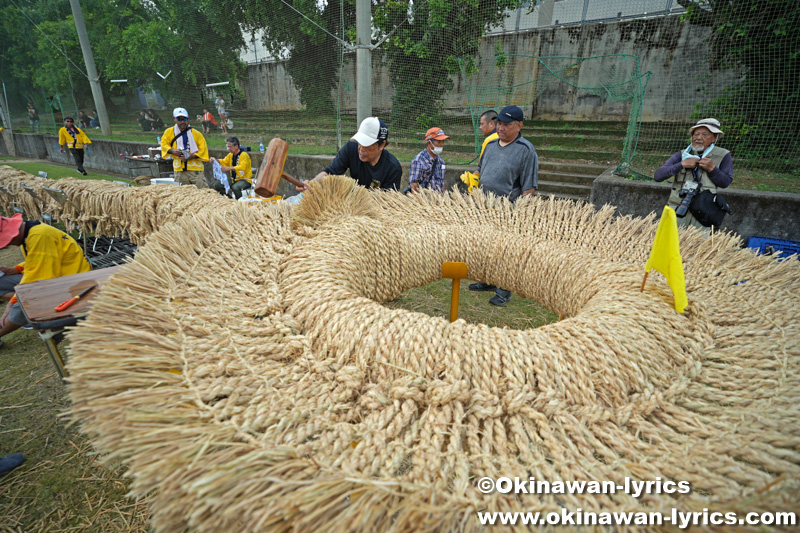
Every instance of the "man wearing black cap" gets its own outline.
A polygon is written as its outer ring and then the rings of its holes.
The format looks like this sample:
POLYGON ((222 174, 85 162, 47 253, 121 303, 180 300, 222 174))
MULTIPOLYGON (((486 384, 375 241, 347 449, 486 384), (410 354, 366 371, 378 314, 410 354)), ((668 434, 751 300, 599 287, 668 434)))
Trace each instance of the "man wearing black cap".
MULTIPOLYGON (((508 106, 503 108, 497 116, 497 130, 498 138, 489 142, 482 153, 476 173, 480 174, 480 187, 486 192, 491 192, 498 196, 507 196, 512 202, 521 196, 534 196, 538 185, 538 156, 532 144, 520 134, 523 124, 523 112, 518 106, 508 106)), ((511 292, 482 282, 470 284, 469 289, 475 291, 496 291, 495 296, 490 299, 490 303, 497 306, 504 306, 511 298, 511 292)))
MULTIPOLYGON (((402 173, 402 168, 396 157, 386 150, 388 135, 388 128, 382 120, 376 117, 369 117, 363 120, 357 132, 348 143, 341 148, 331 164, 318 174, 314 179, 319 179, 327 175, 343 175, 349 168, 351 177, 364 187, 374 189, 378 188, 399 190, 402 173)), ((300 191, 305 191, 308 183, 304 181, 304 187, 296 187, 300 191)))

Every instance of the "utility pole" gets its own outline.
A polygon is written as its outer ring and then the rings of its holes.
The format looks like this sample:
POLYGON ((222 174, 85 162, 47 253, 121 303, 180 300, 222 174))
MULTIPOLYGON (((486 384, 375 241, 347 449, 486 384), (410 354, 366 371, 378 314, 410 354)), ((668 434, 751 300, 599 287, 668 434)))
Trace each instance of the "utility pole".
POLYGON ((85 25, 79 0, 70 0, 72 11, 85 63, 95 105, 98 114, 101 130, 104 135, 111 135, 111 128, 102 93, 102 91, 85 25))
POLYGON ((356 29, 357 33, 356 58, 357 92, 357 120, 359 125, 366 118, 372 116, 371 63, 371 0, 356 0, 356 29))

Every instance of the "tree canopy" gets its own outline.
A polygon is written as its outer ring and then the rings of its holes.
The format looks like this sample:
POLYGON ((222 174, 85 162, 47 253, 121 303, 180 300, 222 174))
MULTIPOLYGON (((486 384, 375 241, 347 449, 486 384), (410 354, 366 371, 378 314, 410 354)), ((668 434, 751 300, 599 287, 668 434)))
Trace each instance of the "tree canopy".
MULTIPOLYGON (((490 27, 500 22, 507 13, 523 4, 523 0, 430 0, 419 2, 404 0, 387 0, 376 5, 372 24, 384 35, 390 35, 385 44, 395 91, 393 98, 392 119, 396 126, 411 126, 415 122, 421 127, 429 127, 441 112, 443 94, 453 86, 451 76, 460 73, 459 61, 466 61, 468 74, 474 69, 474 58, 477 53, 480 39, 490 27)), ((536 2, 530 2, 531 10, 536 2)))
MULTIPOLYGON (((245 44, 238 24, 208 0, 184 0, 177 2, 170 0, 81 0, 82 10, 104 94, 109 92, 111 79, 128 78, 128 87, 141 87, 159 90, 163 96, 199 101, 201 97, 197 87, 212 81, 228 80, 235 81, 243 70, 238 51, 245 44), (155 73, 167 74, 171 69, 175 75, 163 79, 155 73)), ((0 7, 0 74, 12 84, 17 94, 36 94, 42 89, 48 94, 60 93, 71 87, 77 95, 78 107, 90 107, 92 100, 69 0, 18 0, 0 7)))

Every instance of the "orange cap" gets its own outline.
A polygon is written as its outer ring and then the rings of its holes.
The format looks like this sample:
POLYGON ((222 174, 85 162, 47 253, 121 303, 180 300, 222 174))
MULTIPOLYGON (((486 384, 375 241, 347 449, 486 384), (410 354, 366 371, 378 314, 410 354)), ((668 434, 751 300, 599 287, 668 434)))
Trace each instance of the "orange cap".
POLYGON ((425 139, 426 141, 434 139, 437 140, 443 140, 451 138, 446 135, 442 129, 438 127, 433 127, 426 131, 425 139))

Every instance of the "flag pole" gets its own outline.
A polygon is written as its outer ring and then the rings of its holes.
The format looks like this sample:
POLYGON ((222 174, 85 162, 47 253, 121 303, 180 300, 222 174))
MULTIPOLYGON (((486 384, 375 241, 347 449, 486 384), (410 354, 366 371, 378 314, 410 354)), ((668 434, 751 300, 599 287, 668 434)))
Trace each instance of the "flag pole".
POLYGON ((640 292, 643 292, 649 272, 646 271, 644 275, 644 276, 641 288, 640 287, 640 292))

